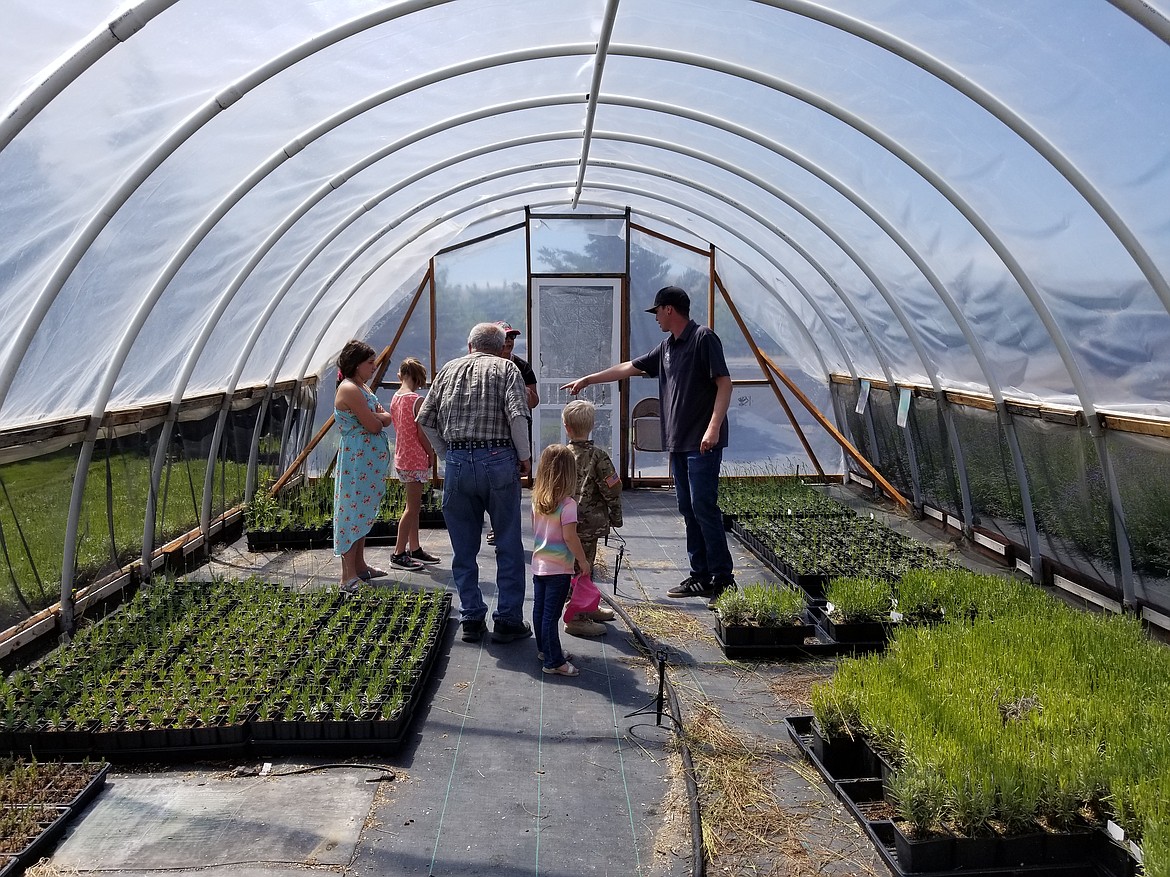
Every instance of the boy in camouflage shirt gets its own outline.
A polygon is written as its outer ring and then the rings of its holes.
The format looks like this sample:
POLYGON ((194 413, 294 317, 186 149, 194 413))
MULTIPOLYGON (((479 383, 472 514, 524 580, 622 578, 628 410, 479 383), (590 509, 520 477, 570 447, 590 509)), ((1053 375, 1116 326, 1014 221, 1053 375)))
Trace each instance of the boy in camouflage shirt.
MULTIPOLYGON (((562 413, 562 419, 569 441, 569 445, 577 461, 577 488, 575 496, 578 506, 577 532, 586 555, 592 565, 595 561, 598 541, 608 534, 611 527, 620 527, 623 522, 621 502, 621 481, 609 456, 604 449, 595 446, 589 437, 595 425, 595 406, 586 400, 576 400, 566 405, 562 413)), ((600 605, 593 613, 582 613, 565 625, 566 632, 577 636, 592 636, 604 634, 607 628, 596 622, 613 620, 614 614, 611 609, 600 605)))

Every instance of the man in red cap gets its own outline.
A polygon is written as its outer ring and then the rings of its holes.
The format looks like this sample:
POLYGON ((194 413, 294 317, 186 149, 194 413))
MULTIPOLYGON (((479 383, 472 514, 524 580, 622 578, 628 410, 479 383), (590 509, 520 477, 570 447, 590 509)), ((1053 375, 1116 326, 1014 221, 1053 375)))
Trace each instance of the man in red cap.
POLYGON ((539 404, 538 383, 533 369, 528 361, 514 354, 515 339, 521 334, 520 330, 514 329, 507 321, 501 320, 496 323, 505 331, 505 345, 501 355, 505 358, 509 358, 515 363, 522 373, 525 384, 527 403, 530 410, 534 409, 539 404))

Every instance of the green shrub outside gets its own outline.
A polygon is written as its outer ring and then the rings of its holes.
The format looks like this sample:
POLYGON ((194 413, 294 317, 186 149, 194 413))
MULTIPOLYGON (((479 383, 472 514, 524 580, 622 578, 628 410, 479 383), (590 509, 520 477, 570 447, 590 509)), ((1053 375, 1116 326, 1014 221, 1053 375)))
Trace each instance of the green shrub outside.
MULTIPOLYGON (((7 627, 30 614, 18 598, 17 587, 33 613, 59 600, 64 537, 79 449, 73 447, 40 457, 0 466, 0 474, 6 493, 0 493, 0 516, 5 552, 0 559, 0 628, 7 627)), ((74 588, 81 587, 120 564, 128 564, 141 555, 144 517, 150 481, 151 457, 142 451, 117 452, 110 458, 108 488, 106 458, 99 452, 90 464, 79 525, 74 588), (107 489, 112 495, 114 546, 112 551, 107 511, 107 489)), ((156 511, 156 546, 198 526, 207 459, 175 462, 165 472, 156 511)), ((246 463, 218 463, 214 484, 216 513, 243 501, 246 463)))

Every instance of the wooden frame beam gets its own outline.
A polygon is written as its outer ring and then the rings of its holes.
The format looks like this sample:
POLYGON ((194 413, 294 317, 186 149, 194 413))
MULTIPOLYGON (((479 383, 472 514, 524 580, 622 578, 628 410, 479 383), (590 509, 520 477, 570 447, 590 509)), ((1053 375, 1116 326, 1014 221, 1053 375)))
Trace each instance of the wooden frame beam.
POLYGON ((751 333, 720 278, 715 277, 721 294, 740 330, 753 352, 764 376, 789 420, 807 454, 813 463, 819 476, 825 477, 825 473, 786 399, 770 373, 766 358, 755 342, 751 333))

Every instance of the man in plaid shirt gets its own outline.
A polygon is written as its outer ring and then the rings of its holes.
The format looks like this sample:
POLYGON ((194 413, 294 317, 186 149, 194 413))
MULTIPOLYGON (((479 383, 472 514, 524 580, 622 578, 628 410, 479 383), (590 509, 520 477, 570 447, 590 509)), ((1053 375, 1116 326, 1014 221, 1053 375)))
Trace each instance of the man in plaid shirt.
POLYGON ((435 377, 416 420, 444 462, 443 511, 452 546, 452 573, 460 598, 464 642, 478 641, 485 631, 487 607, 481 591, 477 558, 486 511, 496 538, 498 602, 493 617, 493 641, 507 642, 531 636, 531 627, 522 617, 526 582, 520 515, 520 480, 531 472, 528 408, 523 377, 514 362, 502 357, 506 332, 496 323, 479 323, 468 334, 468 354, 446 364, 435 377))

